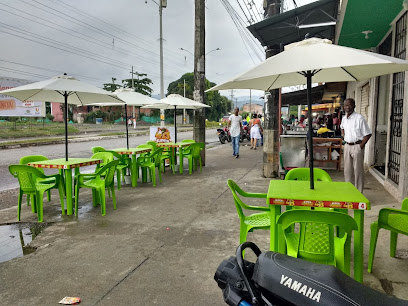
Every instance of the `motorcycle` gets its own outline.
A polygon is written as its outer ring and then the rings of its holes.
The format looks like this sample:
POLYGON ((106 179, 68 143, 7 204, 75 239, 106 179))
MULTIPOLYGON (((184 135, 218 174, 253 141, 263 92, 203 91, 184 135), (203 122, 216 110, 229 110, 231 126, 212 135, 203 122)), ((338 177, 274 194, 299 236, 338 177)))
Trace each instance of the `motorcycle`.
POLYGON ((223 128, 225 129, 218 128, 217 130, 217 134, 222 145, 223 144, 225 143, 225 141, 231 142, 232 140, 228 127, 223 128))
POLYGON ((332 305, 408 305, 408 302, 389 296, 367 287, 348 276, 333 266, 310 262, 271 251, 262 253, 258 247, 252 242, 246 242, 237 247, 236 255, 222 262, 215 273, 214 278, 223 293, 224 301, 231 306, 302 305, 332 305), (257 257, 256 264, 243 259, 243 251, 249 247, 257 257))
POLYGON ((250 135, 250 129, 248 125, 244 125, 242 131, 240 139, 240 142, 243 142, 244 139, 247 139, 249 141, 251 140, 250 135))

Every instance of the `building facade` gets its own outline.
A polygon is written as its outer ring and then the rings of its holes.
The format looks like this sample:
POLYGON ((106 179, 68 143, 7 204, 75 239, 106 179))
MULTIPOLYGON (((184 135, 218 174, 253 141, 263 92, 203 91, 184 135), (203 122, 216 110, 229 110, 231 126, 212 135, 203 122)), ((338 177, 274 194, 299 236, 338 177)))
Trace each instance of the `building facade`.
MULTIPOLYGON (((394 74, 382 76, 359 82, 348 82, 346 98, 354 98, 356 102, 356 111, 362 114, 367 120, 373 134, 366 147, 365 166, 384 186, 393 196, 400 200, 408 196, 408 73, 403 72, 394 74)), ((408 2, 401 0, 391 0, 386 2, 378 0, 343 0, 341 4, 340 18, 336 32, 336 44, 343 45, 366 50, 407 60, 407 46, 408 2), (359 16, 361 22, 357 22, 355 16, 359 16)))

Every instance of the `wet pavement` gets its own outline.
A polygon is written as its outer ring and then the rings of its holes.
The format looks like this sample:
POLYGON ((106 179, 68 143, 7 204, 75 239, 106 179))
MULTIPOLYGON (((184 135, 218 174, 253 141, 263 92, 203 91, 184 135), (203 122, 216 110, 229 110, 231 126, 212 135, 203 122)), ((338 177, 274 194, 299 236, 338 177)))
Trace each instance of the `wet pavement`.
MULTIPOLYGON (((52 202, 44 201, 44 221, 51 223, 29 245, 37 250, 28 255, 0 263, 0 299, 4 305, 55 305, 65 296, 77 296, 82 298, 81 305, 224 305, 221 291, 212 277, 221 261, 233 255, 239 242, 239 220, 231 193, 226 183, 227 179, 235 180, 246 192, 266 192, 270 179, 262 177, 262 150, 251 150, 247 147, 241 147, 239 159, 233 158, 231 144, 215 146, 206 150, 206 164, 201 174, 198 170, 191 175, 186 172, 182 175, 168 171, 163 176, 163 182, 154 187, 149 183, 138 182, 136 189, 127 185, 116 192, 117 210, 113 209, 112 200, 107 197, 107 214, 102 218, 99 206, 93 208, 91 191, 81 189, 79 199, 79 216, 62 216, 57 194, 53 189, 52 202)), ((408 299, 407 285, 408 265, 408 237, 400 235, 398 243, 396 259, 389 257, 389 232, 381 230, 372 274, 367 271, 370 224, 377 219, 378 211, 384 207, 400 208, 400 204, 371 176, 367 173, 365 195, 371 200, 372 210, 365 213, 364 256, 364 284, 375 289, 397 297, 408 299)), ((269 230, 260 230, 248 234, 248 240, 254 242, 265 252, 269 246, 269 230)), ((0 210, 0 224, 15 222, 17 215, 16 206, 0 210)), ((26 205, 22 206, 22 222, 36 222, 36 217, 26 205)), ((330 171, 333 180, 343 180, 342 172, 330 171)), ((265 204, 261 201, 247 204, 265 204)), ((249 253, 247 259, 253 260, 249 253)))
POLYGON ((40 233, 49 224, 45 223, 16 223, 14 224, 10 224, 0 225, 0 263, 19 257, 30 254, 36 249, 29 246, 30 242, 40 233))

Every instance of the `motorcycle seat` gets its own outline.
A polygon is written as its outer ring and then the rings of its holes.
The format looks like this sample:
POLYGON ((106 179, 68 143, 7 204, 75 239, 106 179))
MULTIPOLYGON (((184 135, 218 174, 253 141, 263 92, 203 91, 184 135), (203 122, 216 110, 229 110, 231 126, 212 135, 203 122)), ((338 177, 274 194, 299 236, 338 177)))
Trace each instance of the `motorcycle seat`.
POLYGON ((319 264, 273 252, 264 252, 258 257, 252 278, 258 288, 267 300, 272 300, 277 297, 295 305, 368 305, 372 306, 379 305, 408 305, 408 301, 400 300, 367 287, 348 276, 334 266, 319 264))

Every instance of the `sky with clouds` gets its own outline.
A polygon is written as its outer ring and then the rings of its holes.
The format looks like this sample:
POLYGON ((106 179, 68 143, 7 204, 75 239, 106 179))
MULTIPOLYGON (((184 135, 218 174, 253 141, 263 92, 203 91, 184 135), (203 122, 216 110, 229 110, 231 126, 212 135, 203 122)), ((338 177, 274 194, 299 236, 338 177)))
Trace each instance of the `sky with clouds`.
MULTIPOLYGON (((84 81, 102 87, 102 83, 110 83, 113 76, 119 81, 131 77, 131 66, 137 73, 146 73, 153 81, 153 94, 160 94, 159 15, 158 0, 30 0, 0 0, 0 38, 1 42, 0 63, 0 76, 38 81, 64 73, 71 74, 84 81)), ((262 48, 258 42, 250 48, 244 41, 240 32, 225 7, 225 3, 229 3, 243 19, 247 19, 240 7, 253 2, 253 12, 263 13, 262 0, 206 0, 206 77, 212 82, 221 83, 247 70, 261 62, 262 48), (211 51, 218 48, 222 50, 211 51)), ((163 9, 164 67, 164 90, 166 94, 168 84, 181 77, 184 73, 193 71, 194 34, 194 0, 167 0, 167 7, 163 9)), ((236 96, 249 95, 249 90, 240 90, 235 92, 236 96)), ((299 6, 316 0, 295 0, 299 6)), ((284 2, 286 8, 293 8, 293 0, 284 2)), ((254 96, 263 92, 253 92, 254 96)), ((224 90, 221 94, 230 95, 224 90)), ((261 16, 253 16, 259 20, 261 16)))

